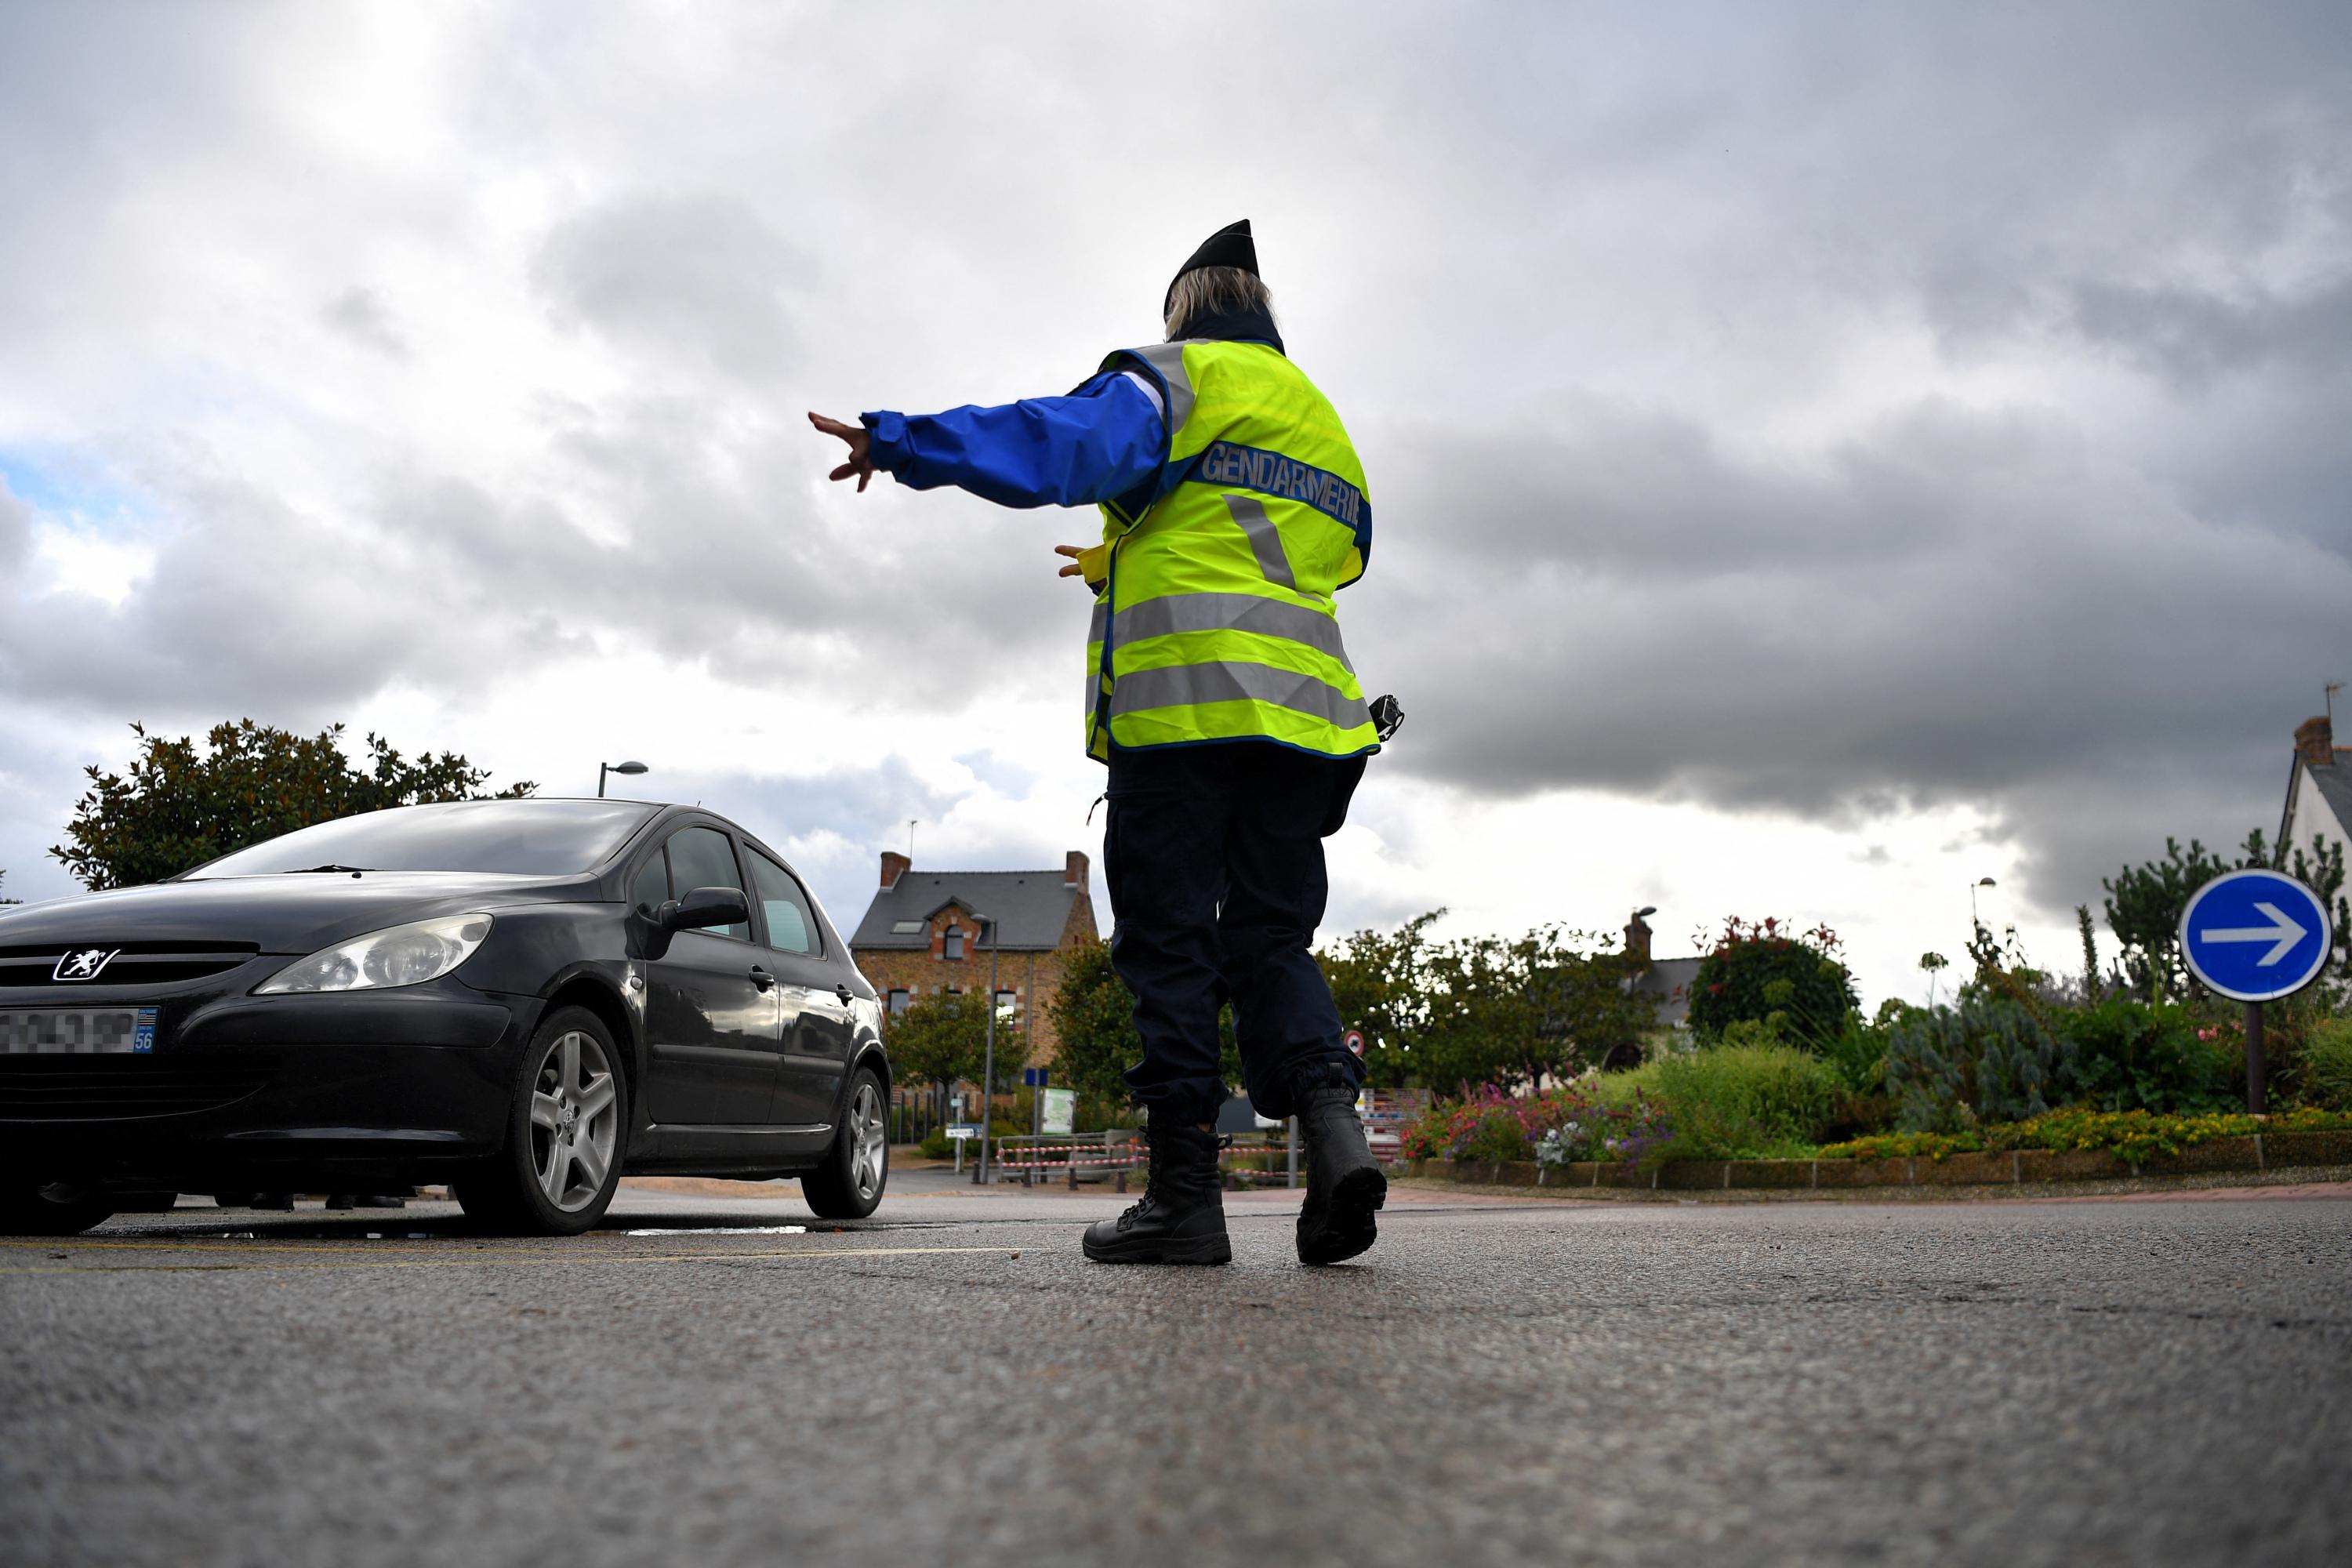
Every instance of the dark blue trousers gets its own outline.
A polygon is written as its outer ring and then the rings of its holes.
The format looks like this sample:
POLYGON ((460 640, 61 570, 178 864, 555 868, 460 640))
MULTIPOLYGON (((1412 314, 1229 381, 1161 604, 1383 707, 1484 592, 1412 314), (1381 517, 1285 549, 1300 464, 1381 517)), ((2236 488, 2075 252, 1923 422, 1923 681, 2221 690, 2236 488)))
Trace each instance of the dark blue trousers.
POLYGON ((1144 1054, 1125 1079, 1151 1114, 1192 1122, 1211 1121, 1228 1092, 1220 1074, 1219 1011, 1231 1001, 1247 1093, 1260 1115, 1289 1116, 1301 1079, 1326 1080, 1332 1062, 1360 1084, 1362 1066, 1345 1047, 1331 994, 1310 950, 1328 897, 1322 839, 1340 826, 1366 761, 1318 758, 1266 742, 1114 752, 1109 763, 1104 868, 1113 910, 1112 963, 1138 998, 1134 1014, 1144 1054))

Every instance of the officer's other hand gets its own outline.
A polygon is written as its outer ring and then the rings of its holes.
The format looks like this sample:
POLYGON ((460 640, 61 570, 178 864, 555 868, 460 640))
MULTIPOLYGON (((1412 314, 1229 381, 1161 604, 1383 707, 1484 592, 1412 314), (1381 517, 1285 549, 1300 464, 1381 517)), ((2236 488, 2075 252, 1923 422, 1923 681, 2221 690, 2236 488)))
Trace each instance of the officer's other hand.
POLYGON ((858 492, 863 492, 876 471, 870 454, 871 434, 861 425, 847 424, 824 416, 811 411, 808 416, 814 426, 820 432, 842 438, 849 447, 848 460, 831 470, 827 478, 837 482, 856 476, 858 492))
POLYGON ((1055 547, 1055 553, 1068 558, 1068 563, 1057 571, 1058 577, 1083 577, 1083 569, 1078 558, 1083 554, 1083 547, 1077 545, 1063 544, 1055 547))

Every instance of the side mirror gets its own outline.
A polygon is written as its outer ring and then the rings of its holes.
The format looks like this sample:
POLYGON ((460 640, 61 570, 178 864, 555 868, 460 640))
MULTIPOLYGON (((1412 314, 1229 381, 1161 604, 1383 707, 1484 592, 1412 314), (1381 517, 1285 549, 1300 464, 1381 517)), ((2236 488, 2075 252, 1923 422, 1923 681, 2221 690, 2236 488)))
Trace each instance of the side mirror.
POLYGON ((750 915, 746 895, 739 889, 711 886, 691 889, 683 899, 664 904, 656 921, 665 933, 749 923, 750 915))

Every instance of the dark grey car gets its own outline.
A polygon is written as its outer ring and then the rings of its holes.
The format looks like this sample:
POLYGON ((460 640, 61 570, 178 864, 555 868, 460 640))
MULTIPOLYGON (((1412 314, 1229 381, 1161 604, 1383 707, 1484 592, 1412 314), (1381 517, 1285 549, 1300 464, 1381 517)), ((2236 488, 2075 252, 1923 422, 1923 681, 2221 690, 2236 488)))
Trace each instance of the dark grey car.
POLYGON ((856 1218, 874 1212, 887 1183, 887 1063, 877 997, 821 908, 782 858, 733 823, 702 809, 598 800, 521 799, 411 806, 314 826, 242 850, 164 883, 89 894, 0 912, 0 1229, 65 1234, 92 1226, 141 1193, 369 1189, 380 1184, 450 1181, 469 1215, 503 1231, 572 1235, 598 1222, 623 1172, 797 1177, 819 1215, 856 1218))

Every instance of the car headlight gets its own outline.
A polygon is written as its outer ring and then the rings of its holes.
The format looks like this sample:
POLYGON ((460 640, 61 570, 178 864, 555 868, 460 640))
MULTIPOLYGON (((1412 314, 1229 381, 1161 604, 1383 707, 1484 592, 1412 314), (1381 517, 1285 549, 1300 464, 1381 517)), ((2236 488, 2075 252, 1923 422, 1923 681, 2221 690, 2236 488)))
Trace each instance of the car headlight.
POLYGON ((420 984, 446 974, 468 959, 487 937, 493 922, 488 913, 476 913, 438 918, 380 931, 321 951, 288 966, 256 989, 256 994, 320 993, 400 987, 420 984))

